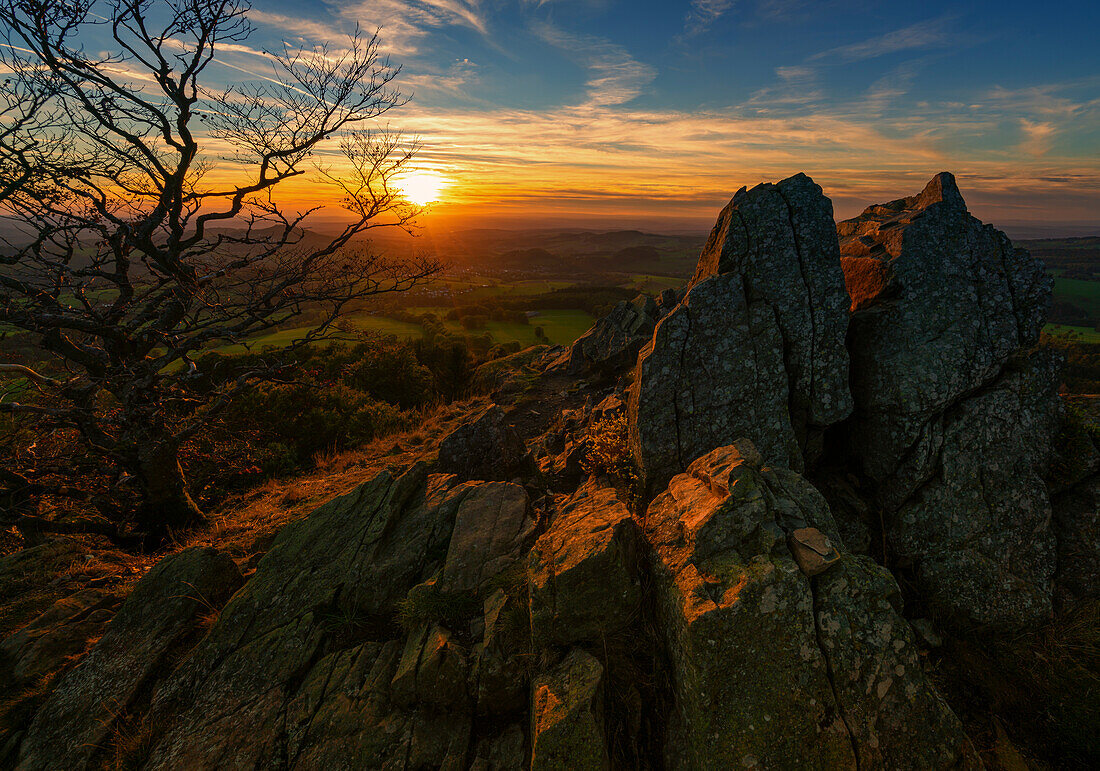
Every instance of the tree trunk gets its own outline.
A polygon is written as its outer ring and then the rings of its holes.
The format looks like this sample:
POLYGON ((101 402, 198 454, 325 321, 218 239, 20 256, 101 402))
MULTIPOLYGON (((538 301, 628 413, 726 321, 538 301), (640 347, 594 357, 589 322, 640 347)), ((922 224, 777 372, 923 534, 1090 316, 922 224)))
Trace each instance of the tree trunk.
POLYGON ((179 461, 177 448, 170 444, 157 444, 140 456, 140 477, 144 498, 139 514, 139 522, 152 542, 159 542, 172 533, 207 524, 207 519, 189 494, 185 477, 179 461))

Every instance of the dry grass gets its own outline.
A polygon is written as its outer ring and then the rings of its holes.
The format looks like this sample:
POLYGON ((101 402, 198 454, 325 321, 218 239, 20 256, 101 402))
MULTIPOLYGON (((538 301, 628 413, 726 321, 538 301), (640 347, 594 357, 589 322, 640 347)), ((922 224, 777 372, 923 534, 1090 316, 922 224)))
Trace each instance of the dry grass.
POLYGON ((386 468, 407 467, 435 452, 439 441, 465 417, 485 402, 481 399, 443 406, 422 415, 417 428, 379 438, 355 450, 322 455, 315 459, 315 469, 293 477, 272 479, 227 501, 219 510, 210 514, 210 527, 184 535, 170 547, 170 551, 195 546, 212 546, 224 551, 243 564, 250 566, 266 551, 277 532, 287 524, 305 516, 327 501, 353 489, 386 468))
MULTIPOLYGON (((211 524, 206 528, 177 535, 160 553, 144 554, 125 551, 96 536, 62 536, 52 540, 69 548, 53 560, 34 560, 7 571, 0 570, 0 639, 17 630, 58 600, 89 586, 108 587, 122 597, 161 558, 193 546, 212 546, 230 555, 248 575, 284 525, 306 516, 323 503, 354 488, 388 467, 406 467, 435 453, 439 441, 468 415, 488 402, 483 398, 436 407, 421 414, 416 428, 381 438, 355 450, 318 457, 315 469, 293 477, 271 479, 226 501, 218 510, 209 513, 211 524)), ((0 544, 8 554, 15 555, 24 546, 18 533, 6 533, 0 544)))

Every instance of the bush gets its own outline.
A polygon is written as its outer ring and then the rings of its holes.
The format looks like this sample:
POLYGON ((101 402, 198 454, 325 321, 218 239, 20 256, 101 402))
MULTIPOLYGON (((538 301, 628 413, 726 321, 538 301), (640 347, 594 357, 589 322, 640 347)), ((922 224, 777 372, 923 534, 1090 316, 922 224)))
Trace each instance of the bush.
POLYGON ((295 468, 311 465, 315 456, 324 451, 339 451, 367 442, 380 435, 401 429, 406 423, 398 408, 344 384, 321 388, 308 384, 266 385, 251 389, 236 401, 226 418, 228 426, 259 433, 262 445, 259 454, 264 472, 268 474, 285 473, 295 468))
POLYGON ((584 471, 589 474, 606 475, 622 481, 633 487, 640 477, 630 450, 628 420, 624 414, 618 414, 595 422, 590 426, 582 439, 584 454, 581 464, 584 471))

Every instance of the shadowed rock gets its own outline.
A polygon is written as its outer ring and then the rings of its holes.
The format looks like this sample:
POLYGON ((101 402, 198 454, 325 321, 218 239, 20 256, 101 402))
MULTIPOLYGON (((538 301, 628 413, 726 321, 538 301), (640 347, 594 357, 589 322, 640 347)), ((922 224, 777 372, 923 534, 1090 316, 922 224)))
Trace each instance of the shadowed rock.
POLYGON ((970 216, 951 174, 937 175, 919 195, 868 208, 861 216, 839 223, 843 266, 852 300, 850 343, 855 412, 846 441, 877 488, 891 549, 915 566, 922 593, 952 617, 970 623, 1022 626, 1049 615, 1054 542, 1048 526, 1050 508, 1042 478, 1057 414, 1057 363, 1049 353, 1025 351, 1036 342, 1050 301, 1051 283, 1040 263, 1014 247, 1005 235, 970 216))
POLYGON ((84 652, 92 641, 100 636, 119 601, 110 591, 97 588, 88 588, 61 599, 25 626, 0 643, 0 674, 4 679, 4 696, 10 698, 21 688, 38 679, 55 673, 64 668, 66 662, 84 652))
POLYGON ((462 593, 482 595, 493 578, 519 561, 534 531, 534 521, 529 515, 529 499, 523 488, 516 484, 498 483, 468 483, 455 489, 455 495, 464 495, 457 509, 455 523, 441 577, 437 582, 437 588, 444 593, 462 593))
MULTIPOLYGON (((324 684, 334 667, 361 682, 365 671, 377 670, 379 699, 384 697, 397 667, 386 650, 363 642, 353 650, 326 652, 355 629, 370 637, 371 627, 384 626, 410 587, 439 571, 462 495, 453 495, 454 476, 428 475, 420 463, 398 478, 385 471, 354 491, 323 506, 307 518, 284 528, 244 589, 227 605, 211 632, 158 693, 151 708, 151 719, 168 727, 150 755, 150 768, 265 766, 290 751, 288 743, 307 740, 287 733, 288 705, 302 694, 302 682, 311 683, 328 699, 324 684)), ((416 723, 410 718, 393 723, 384 704, 368 700, 352 712, 365 711, 377 719, 364 718, 346 740, 357 747, 393 741, 393 753, 406 752, 416 723)))
POLYGON ((1100 502, 1100 479, 1093 477, 1078 486, 1055 497, 1053 501, 1053 527, 1057 535, 1058 554, 1057 587, 1062 600, 1100 599, 1100 502))
POLYGON ((618 499, 613 488, 601 486, 596 480, 590 480, 556 514, 548 531, 539 538, 529 556, 528 576, 530 587, 532 637, 541 645, 566 645, 582 641, 594 641, 626 628, 636 617, 641 600, 637 569, 637 527, 628 510, 618 499))
POLYGON ((740 437, 751 437, 769 462, 800 469, 817 455, 822 429, 846 417, 852 407, 847 385, 848 355, 844 347, 848 302, 839 261, 831 204, 812 180, 801 174, 776 183, 740 190, 722 213, 701 255, 688 295, 660 321, 650 343, 642 350, 631 394, 632 437, 635 454, 649 482, 659 486, 700 456, 740 437))
POLYGON ((580 649, 573 649, 559 665, 537 678, 533 685, 531 771, 598 771, 609 767, 603 727, 603 668, 597 659, 580 649))
POLYGON ((232 558, 213 549, 196 547, 160 561, 138 584, 111 621, 102 637, 78 666, 66 675, 36 716, 21 747, 19 768, 97 768, 93 761, 110 736, 116 721, 155 678, 161 675, 175 646, 196 628, 200 617, 219 608, 244 581, 232 558))
POLYGON ((523 441, 514 428, 508 424, 503 409, 494 403, 464 422, 442 440, 439 447, 438 471, 457 474, 464 479, 493 480, 507 480, 521 470, 526 451, 523 441))
POLYGON ((655 323, 660 315, 660 309, 654 300, 647 295, 638 295, 633 301, 621 301, 607 314, 599 319, 586 333, 576 340, 570 351, 567 369, 572 374, 590 373, 602 377, 616 376, 625 372, 634 365, 639 351, 652 335, 655 323))

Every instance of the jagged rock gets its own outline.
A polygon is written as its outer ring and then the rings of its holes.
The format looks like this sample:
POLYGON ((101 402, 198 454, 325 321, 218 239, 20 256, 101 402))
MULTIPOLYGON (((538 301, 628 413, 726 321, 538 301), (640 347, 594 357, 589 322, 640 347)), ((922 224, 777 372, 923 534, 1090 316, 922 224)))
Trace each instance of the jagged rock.
POLYGON ((685 289, 670 288, 663 289, 655 301, 662 317, 665 315, 681 302, 685 293, 685 289))
POLYGON ((588 372, 605 377, 620 375, 634 365, 639 351, 652 335, 655 323, 661 314, 654 300, 647 295, 641 294, 631 301, 621 301, 606 315, 597 320, 591 329, 575 341, 571 349, 568 369, 573 375, 588 372))
POLYGON ((608 768, 608 756, 604 734, 603 695, 603 667, 597 659, 580 649, 573 649, 556 668, 538 677, 533 684, 531 771, 585 771, 608 768))
POLYGON ((617 415, 625 410, 626 405, 618 393, 612 393, 607 396, 591 409, 590 414, 590 419, 597 421, 609 419, 617 415))
POLYGON ((838 224, 845 278, 852 297, 851 343, 853 395, 857 405, 853 439, 870 477, 882 480, 893 474, 925 429, 930 417, 940 413, 960 398, 993 381, 1013 355, 1036 342, 1049 305, 1052 283, 1040 263, 1012 245, 1006 235, 970 216, 952 175, 941 172, 916 196, 868 208, 861 216, 838 224), (869 272, 881 276, 872 282, 866 278, 869 272))
POLYGON ((438 471, 456 474, 466 479, 491 480, 506 480, 515 474, 522 466, 526 453, 524 442, 514 428, 508 424, 503 409, 497 405, 490 405, 469 419, 445 437, 439 445, 438 471))
POLYGON ((1054 498, 1052 503, 1053 515, 1053 528, 1057 538, 1057 570, 1056 579, 1057 593, 1060 599, 1070 601, 1100 598, 1100 479, 1094 477, 1054 498))
POLYGON ((495 397, 521 393, 544 367, 540 364, 550 347, 545 345, 535 345, 512 354, 488 361, 476 368, 470 382, 470 390, 474 393, 492 392, 495 397))
POLYGON ((860 217, 839 224, 843 263, 853 309, 850 334, 853 394, 856 407, 847 440, 867 476, 875 483, 890 548, 915 568, 922 595, 960 622, 1021 627, 1049 615, 1054 543, 1049 528, 1049 506, 1043 475, 1057 418, 1057 363, 1049 353, 1024 351, 1036 342, 1050 300, 1051 282, 1038 262, 1014 247, 1005 235, 970 216, 951 174, 938 174, 920 195, 869 208, 860 217))
POLYGON ((704 249, 689 290, 682 303, 661 320, 650 343, 642 350, 631 392, 632 444, 648 482, 659 487, 697 458, 740 437, 751 437, 769 462, 800 469, 818 454, 823 429, 847 417, 852 407, 847 383, 848 355, 844 347, 848 304, 843 282, 830 202, 814 182, 801 174, 781 182, 739 191, 722 213, 704 249))
POLYGON ((176 646, 196 629, 202 615, 219 608, 244 581, 232 558, 212 548, 195 547, 161 560, 135 587, 94 647, 75 669, 66 674, 35 717, 21 746, 19 767, 27 769, 48 768, 88 768, 107 740, 117 719, 149 683, 162 674, 176 646))
MULTIPOLYGON (((371 663, 355 664, 357 653, 326 655, 326 647, 355 647, 342 640, 369 637, 389 627, 398 603, 412 586, 439 571, 463 493, 453 494, 454 476, 427 475, 425 465, 418 464, 397 479, 387 471, 284 528, 248 583, 229 603, 204 641, 156 693, 148 720, 167 728, 151 750, 148 768, 267 766, 290 750, 283 726, 289 718, 288 705, 304 692, 300 685, 307 681, 323 689, 329 671, 336 666, 361 672, 371 663)), ((350 746, 370 747, 387 724, 386 742, 396 742, 394 751, 404 758, 411 737, 402 743, 402 731, 412 731, 405 717, 392 715, 376 700, 363 706, 370 714, 358 730, 337 726, 350 746)), ((381 688, 384 695, 397 667, 394 662, 381 688)), ((312 750, 319 758, 333 751, 319 746, 312 750)))
POLYGON ((520 560, 523 551, 533 533, 535 524, 529 513, 529 499, 523 488, 516 484, 496 482, 492 483, 468 483, 455 489, 455 495, 463 495, 457 509, 455 523, 441 577, 436 586, 441 592, 483 594, 489 581, 520 560))
POLYGON ((591 478, 555 515, 548 530, 536 542, 528 558, 532 636, 540 644, 568 645, 576 642, 598 640, 627 626, 636 614, 642 597, 637 570, 637 527, 628 509, 617 497, 614 489, 591 478))
POLYGON ((745 441, 698 458, 648 509, 646 534, 653 547, 651 558, 658 621, 671 664, 674 706, 665 740, 666 762, 670 768, 801 767, 809 757, 820 768, 943 768, 971 757, 960 724, 923 675, 909 628, 891 603, 899 591, 888 573, 867 559, 850 556, 843 547, 825 501, 812 486, 791 470, 765 467, 758 452, 745 441), (792 532, 811 526, 826 535, 841 557, 828 571, 809 579, 798 567, 785 541, 792 532))
MULTIPOLYGON (((388 689, 402 651, 402 641, 392 640, 385 642, 370 641, 323 657, 308 673, 286 710, 286 757, 296 759, 296 767, 344 769, 371 767, 404 768, 403 761, 409 754, 415 714, 394 709, 388 697, 388 689)), ((247 736, 238 738, 247 743, 247 736)))

